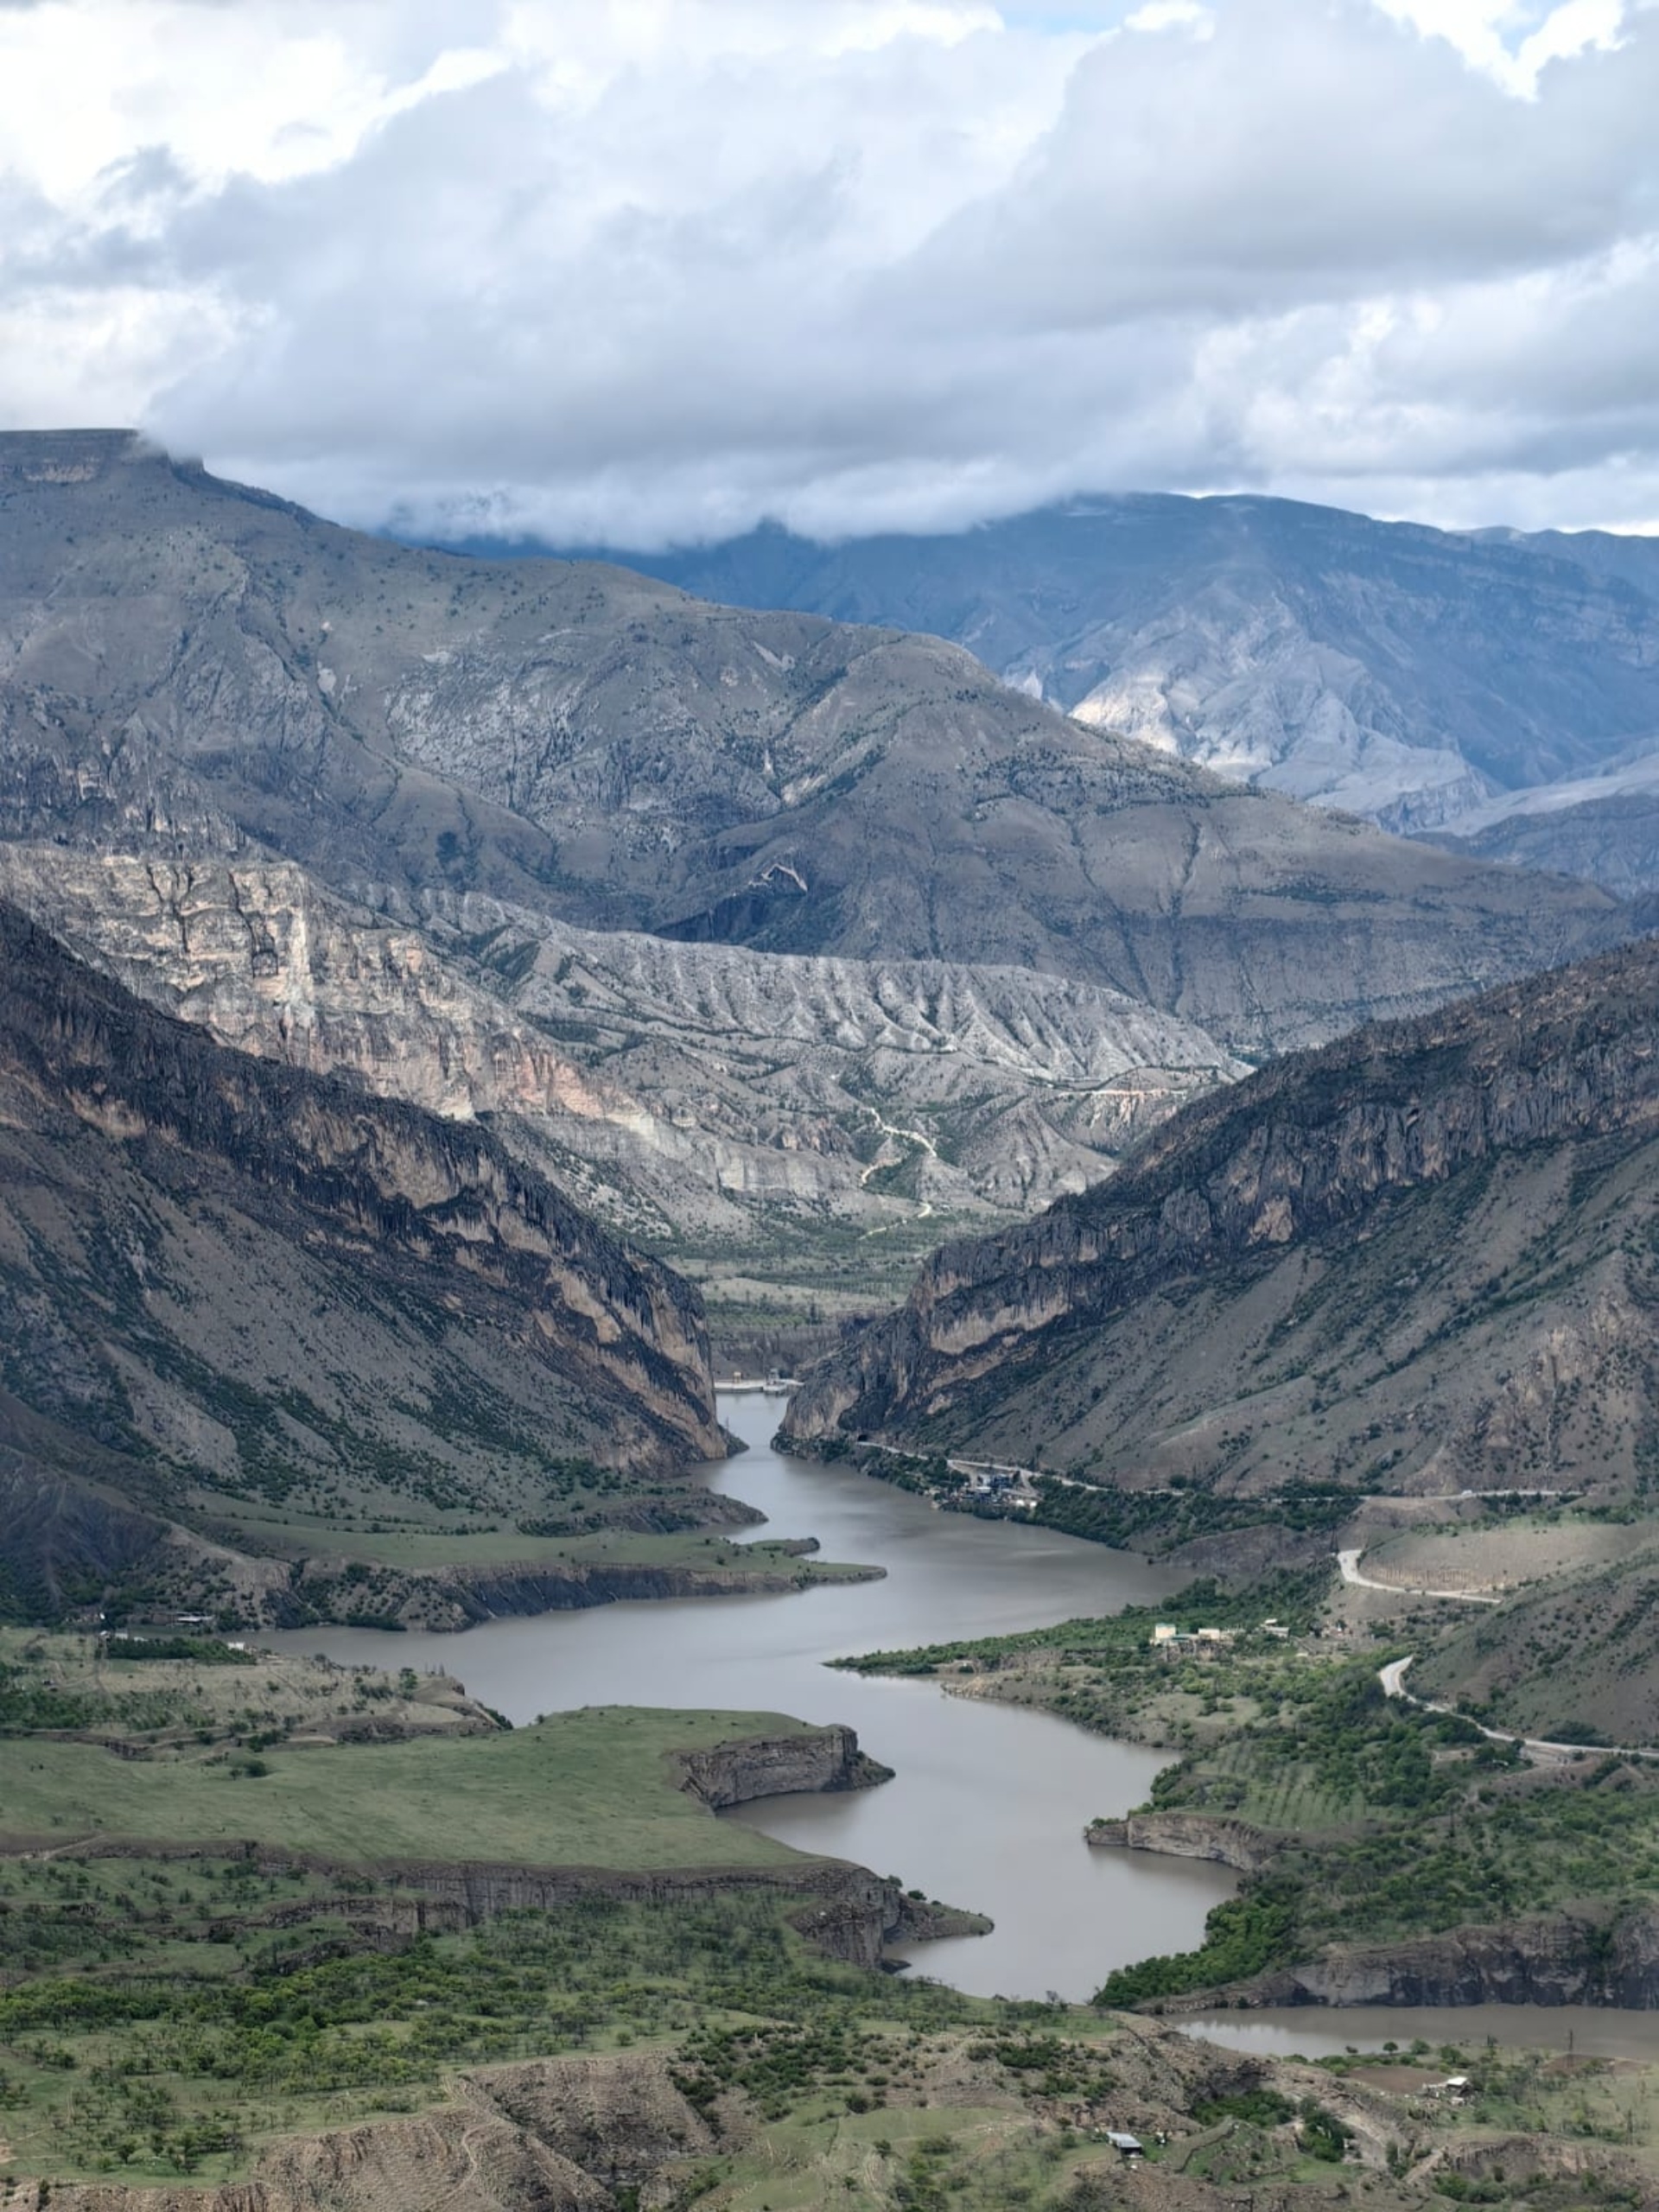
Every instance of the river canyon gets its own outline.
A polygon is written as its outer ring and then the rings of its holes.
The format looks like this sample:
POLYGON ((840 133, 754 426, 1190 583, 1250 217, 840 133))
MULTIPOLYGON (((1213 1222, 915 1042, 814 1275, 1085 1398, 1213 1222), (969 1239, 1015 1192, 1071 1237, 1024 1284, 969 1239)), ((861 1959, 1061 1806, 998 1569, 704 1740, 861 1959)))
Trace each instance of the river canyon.
MULTIPOLYGON (((882 1579, 781 1595, 619 1603, 483 1624, 461 1637, 308 1628, 270 1641, 353 1662, 441 1668, 515 1722, 591 1704, 772 1711, 855 1728, 864 1750, 896 1770, 892 1782, 853 1794, 772 1797, 722 1813, 800 1849, 851 1860, 995 1920, 992 1934, 911 1946, 914 1968, 976 1994, 1087 1999, 1113 1967, 1198 1942, 1208 1910, 1236 1887, 1233 1875, 1215 1865, 1087 1848, 1080 1832, 1092 1816, 1120 1815, 1142 1801, 1167 1754, 1094 1736, 1042 1712, 947 1695, 936 1683, 835 1672, 826 1662, 840 1656, 1028 1628, 1167 1597, 1186 1577, 1139 1557, 1039 1529, 951 1514, 843 1466, 795 1460, 772 1448, 782 1399, 739 1390, 721 1395, 721 1419, 747 1449, 706 1471, 711 1488, 751 1503, 768 1517, 748 1536, 817 1536, 824 1558, 882 1567, 882 1579)), ((1496 2037, 1507 2044, 1635 2056, 1659 2055, 1659 2015, 1573 2007, 1480 2005, 1428 2012, 1378 2007, 1189 2016, 1184 2028, 1264 2056, 1496 2037)))
POLYGON ((751 1503, 768 1517, 753 1535, 817 1537, 823 1558, 883 1567, 882 1579, 781 1595, 628 1602, 489 1623, 457 1637, 309 1628, 270 1641, 350 1662, 443 1668, 517 1724, 548 1712, 600 1704, 784 1712, 814 1723, 846 1723, 896 1777, 880 1788, 845 1795, 772 1798, 726 1813, 802 1850, 847 1859, 995 1919, 993 1934, 918 1946, 918 1969, 981 1995, 1089 1997, 1113 1966, 1197 1942, 1211 1905, 1231 1893, 1235 1878, 1217 1866, 1090 1850, 1081 1840, 1085 1822, 1141 1803, 1166 1755, 1089 1735, 1049 1715, 945 1695, 935 1683, 866 1678, 830 1670, 834 1657, 962 1635, 1029 1628, 1166 1596, 1184 1578, 1135 1556, 1050 1532, 953 1515, 848 1469, 786 1459, 771 1448, 782 1400, 740 1391, 721 1395, 721 1418, 747 1449, 708 1471, 711 1487, 751 1503))

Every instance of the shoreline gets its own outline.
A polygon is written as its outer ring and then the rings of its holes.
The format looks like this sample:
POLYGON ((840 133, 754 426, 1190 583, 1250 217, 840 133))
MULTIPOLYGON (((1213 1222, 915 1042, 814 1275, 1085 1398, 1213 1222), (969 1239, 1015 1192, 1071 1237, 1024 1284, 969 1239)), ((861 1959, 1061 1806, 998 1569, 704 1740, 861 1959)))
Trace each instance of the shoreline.
POLYGON ((1170 2017, 1287 2008, 1461 2010, 1483 2005, 1659 2013, 1659 1910, 1637 1872, 1653 1789, 1651 1774, 1613 1751, 1535 1762, 1457 1713, 1385 1696, 1398 1661, 1378 1669, 1338 1635, 1287 1637, 1260 1598, 1230 1602, 1213 1590, 1201 1599, 1215 1625, 1161 1652, 1150 1621, 1084 1620, 1052 1630, 874 1655, 892 1676, 933 1680, 948 1695, 1041 1710, 1091 1732, 1168 1751, 1174 1760, 1139 1811, 1085 1823, 1084 1847, 1224 1865, 1241 1877, 1237 1899, 1213 1913, 1199 1945, 1113 1970, 1099 1994, 1105 2004, 1170 2017), (1599 1859, 1580 1869, 1574 1808, 1592 1803, 1599 1859), (1502 1839, 1495 1872, 1481 1844, 1489 1819, 1502 1839), (1426 1855, 1421 1885, 1404 1874, 1416 1847, 1426 1855), (1618 1769, 1621 1786, 1586 1799, 1618 1769))
MULTIPOLYGON (((857 1863, 716 1827, 720 1811, 775 1796, 863 1791, 892 1781, 894 1771, 864 1751, 854 1728, 773 1716, 600 1708, 514 1730, 445 1678, 425 1705, 411 1681, 255 1651, 230 1664, 165 1658, 132 1662, 141 1695, 193 1711, 215 1697, 232 1720, 254 1688, 309 1700, 303 1718, 273 1736, 236 1734, 222 1747, 197 1730, 138 1728, 120 1712, 132 1693, 124 1680, 114 1707, 77 1732, 19 1726, 16 1713, 1 1742, 44 1777, 22 1825, 0 1839, 0 1862, 232 1861, 260 1874, 333 1878, 340 1894, 322 1909, 356 1922, 363 1936, 453 1932, 516 1910, 548 1910, 588 1896, 637 1903, 759 1890, 803 1900, 793 1923, 830 1956, 872 1968, 884 1964, 887 1945, 988 1932, 986 1916, 916 1893, 857 1863), (342 1713, 339 1693, 349 1681, 375 1718, 366 1731, 342 1713), (124 1789, 114 1802, 89 1760, 113 1752, 124 1789), (327 1806, 367 1789, 362 1821, 331 1821, 327 1806), (445 1792, 473 1806, 442 1824, 430 1812, 445 1792), (616 1806, 608 1818, 581 1802, 595 1794, 616 1806), (619 1854, 611 1865, 590 1856, 594 1841, 619 1854), (218 1792, 245 1776, 234 1799, 218 1792), (628 1767, 628 1738, 644 1736, 628 1767), (546 1848, 563 1834, 566 1853, 546 1848)), ((43 1702, 60 1698, 73 1660, 68 1650, 34 1655, 43 1702)), ((66 1694, 97 1699, 103 1662, 81 1657, 82 1680, 66 1694)))
MULTIPOLYGON (((1331 1944, 1307 1961, 1240 1980, 1148 1999, 1141 2009, 1154 2018, 1262 2010, 1431 2009, 1448 2013, 1482 2005, 1551 2011, 1573 2006, 1638 2014, 1659 2012, 1659 1907, 1548 1915, 1499 1925, 1472 1923, 1433 1933, 1361 1945, 1331 1944)), ((1224 1864, 1249 1877, 1269 1871, 1286 1841, 1227 1817, 1169 1811, 1090 1822, 1083 1835, 1090 1848, 1122 1849, 1224 1864)))

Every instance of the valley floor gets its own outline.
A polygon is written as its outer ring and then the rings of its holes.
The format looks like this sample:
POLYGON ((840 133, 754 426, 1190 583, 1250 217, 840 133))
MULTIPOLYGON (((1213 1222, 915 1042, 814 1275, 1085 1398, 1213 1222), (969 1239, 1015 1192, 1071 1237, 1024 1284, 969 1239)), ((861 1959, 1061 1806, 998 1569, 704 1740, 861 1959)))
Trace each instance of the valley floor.
MULTIPOLYGON (((1543 1761, 1490 1735, 1498 1704, 1535 1713, 1536 1640, 1573 1605, 1586 1637, 1618 1637, 1642 1534, 1549 1501, 1471 1516, 1454 1500, 1332 1531, 1322 1498, 1300 1500, 1311 1560, 1243 1587, 1196 1581, 1166 1605, 843 1663, 1045 1710, 1177 1752, 1140 1814, 1094 1824, 1089 1844, 1224 1859, 1243 1876, 1196 1949, 1115 1971, 1090 2006, 973 1998, 925 1979, 877 1973, 887 1945, 985 1925, 856 1866, 804 1856, 712 1809, 780 1792, 865 1788, 884 1778, 849 1732, 762 1713, 585 1707, 512 1730, 446 1675, 341 1665, 204 1632, 0 1630, 0 2208, 21 2212, 465 2212, 518 2203, 581 2212, 812 2212, 831 2202, 880 2212, 1230 2212, 1256 2194, 1280 2212, 1323 2212, 1357 2197, 1379 2212, 1461 2202, 1564 2212, 1659 2198, 1658 2068, 1465 2042, 1456 2007, 1487 1999, 1659 2005, 1659 1771, 1609 1751, 1543 1761), (1445 2043, 1307 2063, 1215 2048, 1179 2031, 1187 2012, 1306 2002, 1445 2005, 1445 2043), (1390 1697, 1407 1656, 1467 1712, 1390 1697)), ((669 1539, 620 1532, 640 1557, 669 1539)), ((906 1484, 941 1478, 883 1461, 906 1484)))
POLYGON ((0 2203, 12 2212, 487 2212, 505 2203, 580 2212, 808 2212, 831 2202, 885 2212, 1058 2211, 1230 2212, 1243 2190, 1291 2212, 1319 2212, 1355 2196, 1382 2212, 1458 2200, 1548 2211, 1649 2202, 1659 2174, 1658 2069, 1467 2050, 1414 2048, 1368 2062, 1269 2062, 1215 2048, 1160 2024, 1053 2004, 990 2000, 870 1971, 883 1925, 908 1915, 912 1934, 965 1924, 850 1867, 804 1860, 707 1808, 779 1787, 859 1785, 877 1777, 838 1732, 754 1714, 585 1711, 508 1732, 446 1677, 387 1675, 175 1637, 150 1650, 19 1631, 0 1661, 0 2203), (1447 2069, 1468 2076, 1462 2100, 1430 2094, 1447 2069))

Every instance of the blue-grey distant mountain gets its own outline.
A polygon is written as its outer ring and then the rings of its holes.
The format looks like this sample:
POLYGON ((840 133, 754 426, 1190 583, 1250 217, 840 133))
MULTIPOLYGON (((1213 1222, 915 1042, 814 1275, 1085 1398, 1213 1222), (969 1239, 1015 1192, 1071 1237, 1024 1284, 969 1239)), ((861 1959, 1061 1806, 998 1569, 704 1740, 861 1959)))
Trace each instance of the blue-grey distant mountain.
POLYGON ((129 988, 243 1048, 451 1116, 488 1116, 536 1169, 750 1312, 757 1283, 864 1301, 906 1237, 931 1243, 950 1221, 1017 1214, 1094 1179, 1175 1103, 1259 1059, 1624 941, 1644 917, 1593 886, 1471 861, 1215 776, 1003 686, 957 645, 803 613, 721 608, 614 566, 462 559, 359 535, 110 432, 0 435, 0 892, 129 988))
POLYGON ((1592 869, 1620 892, 1656 882, 1649 833, 1630 852, 1618 836, 1580 836, 1561 816, 1580 794, 1566 794, 1514 849, 1496 830, 1518 798, 1614 774, 1584 797, 1595 801, 1659 778, 1659 542, 1596 534, 1453 533, 1273 499, 1127 495, 1077 501, 950 536, 882 537, 821 546, 770 528, 715 547, 616 557, 718 601, 928 632, 968 646, 1001 678, 1096 727, 1131 734, 1231 777, 1357 812, 1389 829, 1479 836, 1494 855, 1592 869))
POLYGON ((1452 859, 1237 785, 995 683, 969 653, 927 636, 709 604, 639 575, 594 563, 474 562, 368 538, 106 433, 0 438, 0 836, 97 849, 275 850, 348 897, 411 921, 432 903, 479 896, 568 925, 795 956, 1014 967, 1108 989, 1195 1025, 1246 1058, 1291 1049, 1615 942, 1632 921, 1592 892, 1452 859))

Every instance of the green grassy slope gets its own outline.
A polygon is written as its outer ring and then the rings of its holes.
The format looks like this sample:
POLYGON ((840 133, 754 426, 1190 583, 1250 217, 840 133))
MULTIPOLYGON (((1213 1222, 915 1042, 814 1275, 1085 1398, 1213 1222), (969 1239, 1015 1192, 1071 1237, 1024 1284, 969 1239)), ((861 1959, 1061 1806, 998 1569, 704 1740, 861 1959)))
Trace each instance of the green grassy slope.
POLYGON ((232 1757, 118 1761, 95 1745, 35 1740, 0 1742, 0 1816, 7 1837, 213 1844, 251 1839, 352 1864, 386 1859, 487 1860, 637 1871, 671 1867, 778 1865, 798 1855, 744 1827, 716 1821, 700 1802, 679 1791, 671 1755, 749 1737, 805 1732, 801 1723, 777 1715, 587 1708, 499 1736, 376 1745, 335 1751, 270 1748, 257 1756, 263 1776, 232 1757))

